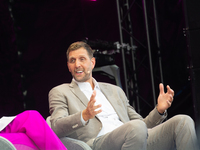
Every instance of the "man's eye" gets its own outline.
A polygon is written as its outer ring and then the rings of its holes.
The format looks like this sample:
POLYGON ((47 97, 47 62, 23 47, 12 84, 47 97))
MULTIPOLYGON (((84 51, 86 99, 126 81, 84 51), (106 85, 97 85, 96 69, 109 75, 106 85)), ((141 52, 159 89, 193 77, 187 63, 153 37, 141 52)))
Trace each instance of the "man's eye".
POLYGON ((74 63, 75 61, 76 60, 72 59, 71 58, 70 63, 74 63))
POLYGON ((79 59, 82 61, 83 61, 86 59, 84 58, 79 59))

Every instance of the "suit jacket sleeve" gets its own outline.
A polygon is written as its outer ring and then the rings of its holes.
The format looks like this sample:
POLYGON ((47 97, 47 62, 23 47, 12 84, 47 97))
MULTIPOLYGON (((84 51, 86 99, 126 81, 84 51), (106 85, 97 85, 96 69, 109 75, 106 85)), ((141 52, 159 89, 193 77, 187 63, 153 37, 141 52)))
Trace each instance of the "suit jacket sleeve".
POLYGON ((58 137, 64 137, 66 136, 84 141, 90 145, 93 143, 93 139, 97 136, 102 127, 102 123, 100 121, 97 117, 93 117, 95 118, 89 120, 88 124, 84 126, 81 121, 81 114, 83 110, 87 107, 88 100, 86 96, 81 92, 77 85, 73 82, 70 84, 63 84, 53 88, 49 93, 49 105, 51 117, 50 122, 51 120, 51 127, 58 137))
MULTIPOLYGON (((62 85, 54 88, 49 92, 49 105, 51 117, 50 122, 51 120, 51 127, 54 131, 59 137, 63 137, 71 134, 76 130, 79 128, 83 127, 83 125, 80 119, 81 117, 81 111, 77 112, 73 114, 69 114, 69 102, 63 91, 62 85)), ((67 88, 65 89, 67 92, 67 88)), ((67 85, 65 86, 67 87, 67 85)))
MULTIPOLYGON (((130 120, 139 119, 143 120, 146 124, 148 129, 149 128, 152 128, 158 125, 163 122, 167 115, 167 113, 163 114, 165 115, 160 115, 157 110, 156 107, 144 118, 139 114, 136 111, 129 103, 129 101, 126 96, 123 90, 120 88, 116 86, 112 85, 110 85, 111 87, 106 90, 113 89, 113 91, 109 91, 108 93, 113 93, 113 95, 118 95, 118 97, 115 97, 115 102, 116 100, 118 104, 117 108, 115 103, 113 106, 118 114, 120 118, 123 122, 126 122, 130 120), (128 113, 128 117, 127 119, 127 115, 128 113)), ((104 91, 105 96, 109 94, 105 94, 107 92, 105 91, 104 91)), ((110 101, 112 105, 113 102, 110 101)), ((108 99, 110 98, 108 97, 107 97, 108 99)), ((105 89, 105 87, 103 88, 105 89)))
MULTIPOLYGON (((164 115, 160 115, 157 110, 156 107, 142 120, 146 123, 147 127, 148 128, 152 128, 162 123, 165 118, 167 117, 167 113, 165 111, 164 115)), ((129 103, 127 104, 128 106, 128 112, 130 119, 131 120, 136 119, 135 116, 139 116, 139 115, 132 106, 131 107, 129 103)), ((140 118, 138 117, 138 119, 142 119, 140 118)))

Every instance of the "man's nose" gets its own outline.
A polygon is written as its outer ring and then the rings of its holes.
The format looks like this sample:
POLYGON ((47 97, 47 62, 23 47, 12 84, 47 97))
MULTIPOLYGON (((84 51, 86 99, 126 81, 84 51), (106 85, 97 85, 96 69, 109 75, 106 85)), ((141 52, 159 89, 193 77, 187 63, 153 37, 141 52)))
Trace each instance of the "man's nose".
POLYGON ((76 68, 80 67, 80 61, 76 60, 75 64, 76 68))

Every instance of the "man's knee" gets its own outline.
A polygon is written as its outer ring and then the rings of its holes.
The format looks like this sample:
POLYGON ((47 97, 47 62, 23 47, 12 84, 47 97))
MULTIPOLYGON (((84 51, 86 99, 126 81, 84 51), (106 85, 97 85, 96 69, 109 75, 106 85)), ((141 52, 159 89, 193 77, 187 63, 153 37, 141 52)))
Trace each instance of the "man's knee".
POLYGON ((194 126, 194 122, 192 118, 190 116, 186 115, 176 115, 175 117, 174 115, 174 120, 178 123, 184 125, 190 125, 194 126))
POLYGON ((172 118, 173 121, 171 125, 170 124, 172 130, 174 127, 174 131, 175 135, 178 134, 183 131, 193 131, 194 129, 194 122, 192 118, 190 116, 186 115, 177 115, 172 118))
POLYGON ((137 119, 139 120, 133 120, 129 122, 128 123, 129 133, 132 134, 130 135, 135 137, 133 138, 138 138, 136 139, 141 140, 147 139, 147 135, 148 133, 146 125, 144 122, 144 121, 137 119))

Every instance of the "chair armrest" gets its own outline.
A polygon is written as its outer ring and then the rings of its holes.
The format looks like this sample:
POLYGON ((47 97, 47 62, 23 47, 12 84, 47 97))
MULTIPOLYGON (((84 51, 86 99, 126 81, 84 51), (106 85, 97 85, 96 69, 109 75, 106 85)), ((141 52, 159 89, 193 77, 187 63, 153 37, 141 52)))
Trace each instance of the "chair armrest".
MULTIPOLYGON (((88 146, 90 145, 88 145, 84 142, 79 140, 68 137, 62 137, 64 138, 60 138, 60 139, 65 146, 68 150, 93 150, 88 146)), ((50 118, 50 117, 49 115, 46 119, 47 124, 51 127, 50 118)))
POLYGON ((66 146, 68 150, 92 150, 85 142, 75 139, 67 137, 62 137, 64 138, 60 138, 60 139, 65 146, 65 148, 66 146))
POLYGON ((16 149, 12 143, 5 138, 0 136, 0 149, 3 150, 16 150, 16 149))

